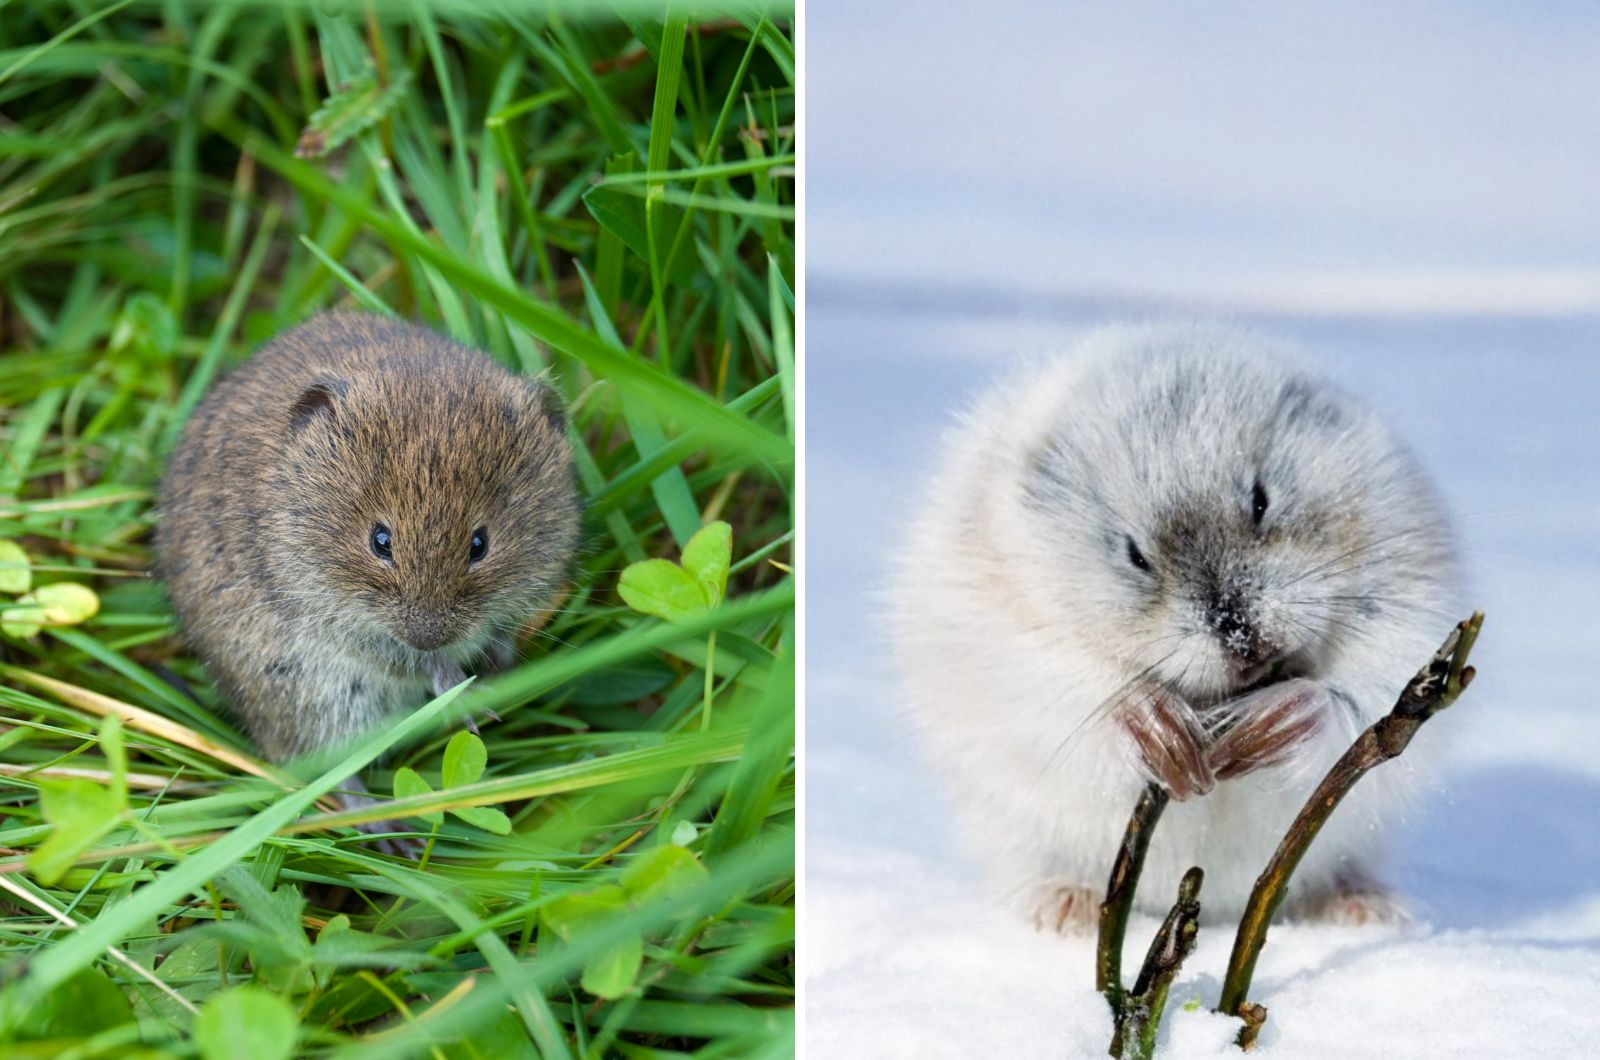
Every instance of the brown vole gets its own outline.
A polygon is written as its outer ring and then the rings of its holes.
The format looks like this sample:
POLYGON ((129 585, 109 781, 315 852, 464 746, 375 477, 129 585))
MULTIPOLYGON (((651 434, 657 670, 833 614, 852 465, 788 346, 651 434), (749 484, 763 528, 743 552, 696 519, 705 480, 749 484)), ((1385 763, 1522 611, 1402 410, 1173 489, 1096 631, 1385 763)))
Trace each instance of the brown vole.
MULTIPOLYGON (((1256 877, 1312 787, 1360 730, 1384 713, 1457 616, 1459 576, 1453 537, 1441 504, 1417 462, 1377 416, 1261 339, 1232 329, 1174 325, 1097 329, 1064 356, 982 398, 943 446, 926 504, 900 557, 893 607, 900 658, 915 703, 908 719, 950 781, 969 831, 1037 923, 1060 930, 1090 929, 1132 806, 1147 779, 1160 779, 1176 797, 1153 838, 1137 900, 1160 916, 1189 865, 1204 866, 1207 916, 1237 917, 1256 877)), ((1370 919, 1398 915, 1400 904, 1378 882, 1379 843, 1427 755, 1420 745, 1365 779, 1332 817, 1292 880, 1293 910, 1314 918, 1370 919)))
POLYGON ((484 356, 417 326, 364 313, 322 314, 276 338, 217 386, 196 410, 170 460, 159 498, 158 564, 189 642, 263 753, 275 760, 338 744, 396 712, 422 704, 431 690, 549 603, 568 570, 577 542, 580 506, 558 397, 541 381, 515 376, 484 356))

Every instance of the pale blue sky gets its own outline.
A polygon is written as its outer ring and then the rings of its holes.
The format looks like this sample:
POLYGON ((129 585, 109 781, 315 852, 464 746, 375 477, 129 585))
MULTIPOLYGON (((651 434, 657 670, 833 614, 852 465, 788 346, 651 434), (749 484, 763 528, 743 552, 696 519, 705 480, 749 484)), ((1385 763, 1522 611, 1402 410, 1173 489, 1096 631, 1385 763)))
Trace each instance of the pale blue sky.
POLYGON ((1600 308, 1600 6, 1576 3, 1081 3, 834 1, 807 7, 807 250, 809 274, 826 298, 829 279, 894 277, 1041 290, 1168 297, 1208 306, 1297 311, 1428 309, 1550 313, 1600 308))

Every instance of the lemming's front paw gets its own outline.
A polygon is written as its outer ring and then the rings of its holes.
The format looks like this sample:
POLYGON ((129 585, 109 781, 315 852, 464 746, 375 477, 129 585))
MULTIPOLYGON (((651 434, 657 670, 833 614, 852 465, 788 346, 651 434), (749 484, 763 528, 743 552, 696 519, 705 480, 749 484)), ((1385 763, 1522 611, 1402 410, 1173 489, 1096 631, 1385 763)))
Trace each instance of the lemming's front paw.
POLYGON ((1178 694, 1157 684, 1151 683, 1141 686, 1117 708, 1115 717, 1147 779, 1160 783, 1176 801, 1207 793, 1214 788, 1217 776, 1207 754, 1208 737, 1204 724, 1191 706, 1178 694))
POLYGON ((1331 696, 1323 685, 1309 679, 1297 678, 1274 684, 1247 694, 1218 707, 1209 720, 1212 732, 1218 734, 1209 751, 1208 760, 1218 780, 1223 780, 1286 764, 1309 742, 1323 723, 1330 707, 1331 696))

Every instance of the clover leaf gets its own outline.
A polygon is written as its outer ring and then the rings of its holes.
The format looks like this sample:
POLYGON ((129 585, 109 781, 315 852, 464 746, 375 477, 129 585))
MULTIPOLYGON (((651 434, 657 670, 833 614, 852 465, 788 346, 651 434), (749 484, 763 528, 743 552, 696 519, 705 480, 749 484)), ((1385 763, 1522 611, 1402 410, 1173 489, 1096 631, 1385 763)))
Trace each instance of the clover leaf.
POLYGON ((99 741, 111 772, 110 784, 79 778, 52 778, 39 780, 41 814, 52 829, 46 839, 28 855, 28 869, 40 883, 49 886, 57 882, 84 852, 117 826, 127 809, 126 756, 123 746, 120 720, 114 715, 106 718, 101 725, 99 741))
POLYGON ((0 592, 16 595, 25 594, 31 586, 31 573, 28 556, 20 546, 10 540, 0 540, 0 592))
MULTIPOLYGON (((680 893, 709 878, 708 872, 693 853, 678 845, 666 844, 634 857, 616 883, 568 894, 547 903, 540 912, 546 926, 566 942, 603 929, 644 900, 680 893)), ((642 964, 644 935, 633 931, 586 962, 580 983, 584 989, 598 997, 614 1001, 632 990, 642 964)))
POLYGON ((0 607, 0 631, 11 637, 24 638, 36 635, 43 625, 61 626, 78 624, 91 618, 99 612, 99 597, 85 585, 69 582, 59 582, 43 586, 18 598, 14 605, 0 607))
POLYGON ((732 553, 732 530, 728 523, 716 520, 696 532, 684 546, 681 565, 659 557, 636 562, 624 569, 617 589, 624 600, 634 610, 675 622, 687 620, 715 608, 724 598, 732 553))
MULTIPOLYGON (((473 784, 482 774, 487 764, 487 753, 483 740, 469 731, 463 730, 456 733, 446 746, 441 772, 442 787, 446 789, 473 784)), ((447 811, 472 825, 497 835, 508 835, 511 831, 511 823, 506 814, 495 808, 478 806, 454 808, 447 811)), ((432 793, 432 787, 413 769, 403 767, 394 773, 393 790, 396 799, 432 793)), ((415 815, 431 824, 441 824, 443 814, 435 812, 415 815)))

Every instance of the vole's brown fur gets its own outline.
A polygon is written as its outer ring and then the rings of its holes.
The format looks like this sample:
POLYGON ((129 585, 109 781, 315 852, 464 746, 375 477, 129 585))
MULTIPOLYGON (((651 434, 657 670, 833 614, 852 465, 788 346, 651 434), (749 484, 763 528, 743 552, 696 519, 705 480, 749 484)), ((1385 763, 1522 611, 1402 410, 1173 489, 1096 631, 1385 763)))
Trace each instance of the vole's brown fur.
POLYGON ((418 327, 364 314, 322 315, 274 339, 214 389, 196 411, 171 459, 161 490, 157 561, 191 645, 264 753, 276 760, 341 742, 393 712, 422 704, 430 691, 430 676, 480 654, 553 598, 576 547, 580 507, 558 399, 546 384, 508 373, 487 357, 418 327), (380 558, 371 541, 378 523, 390 531, 392 558, 380 558), (479 562, 469 562, 469 542, 480 527, 487 531, 488 549, 479 562))

